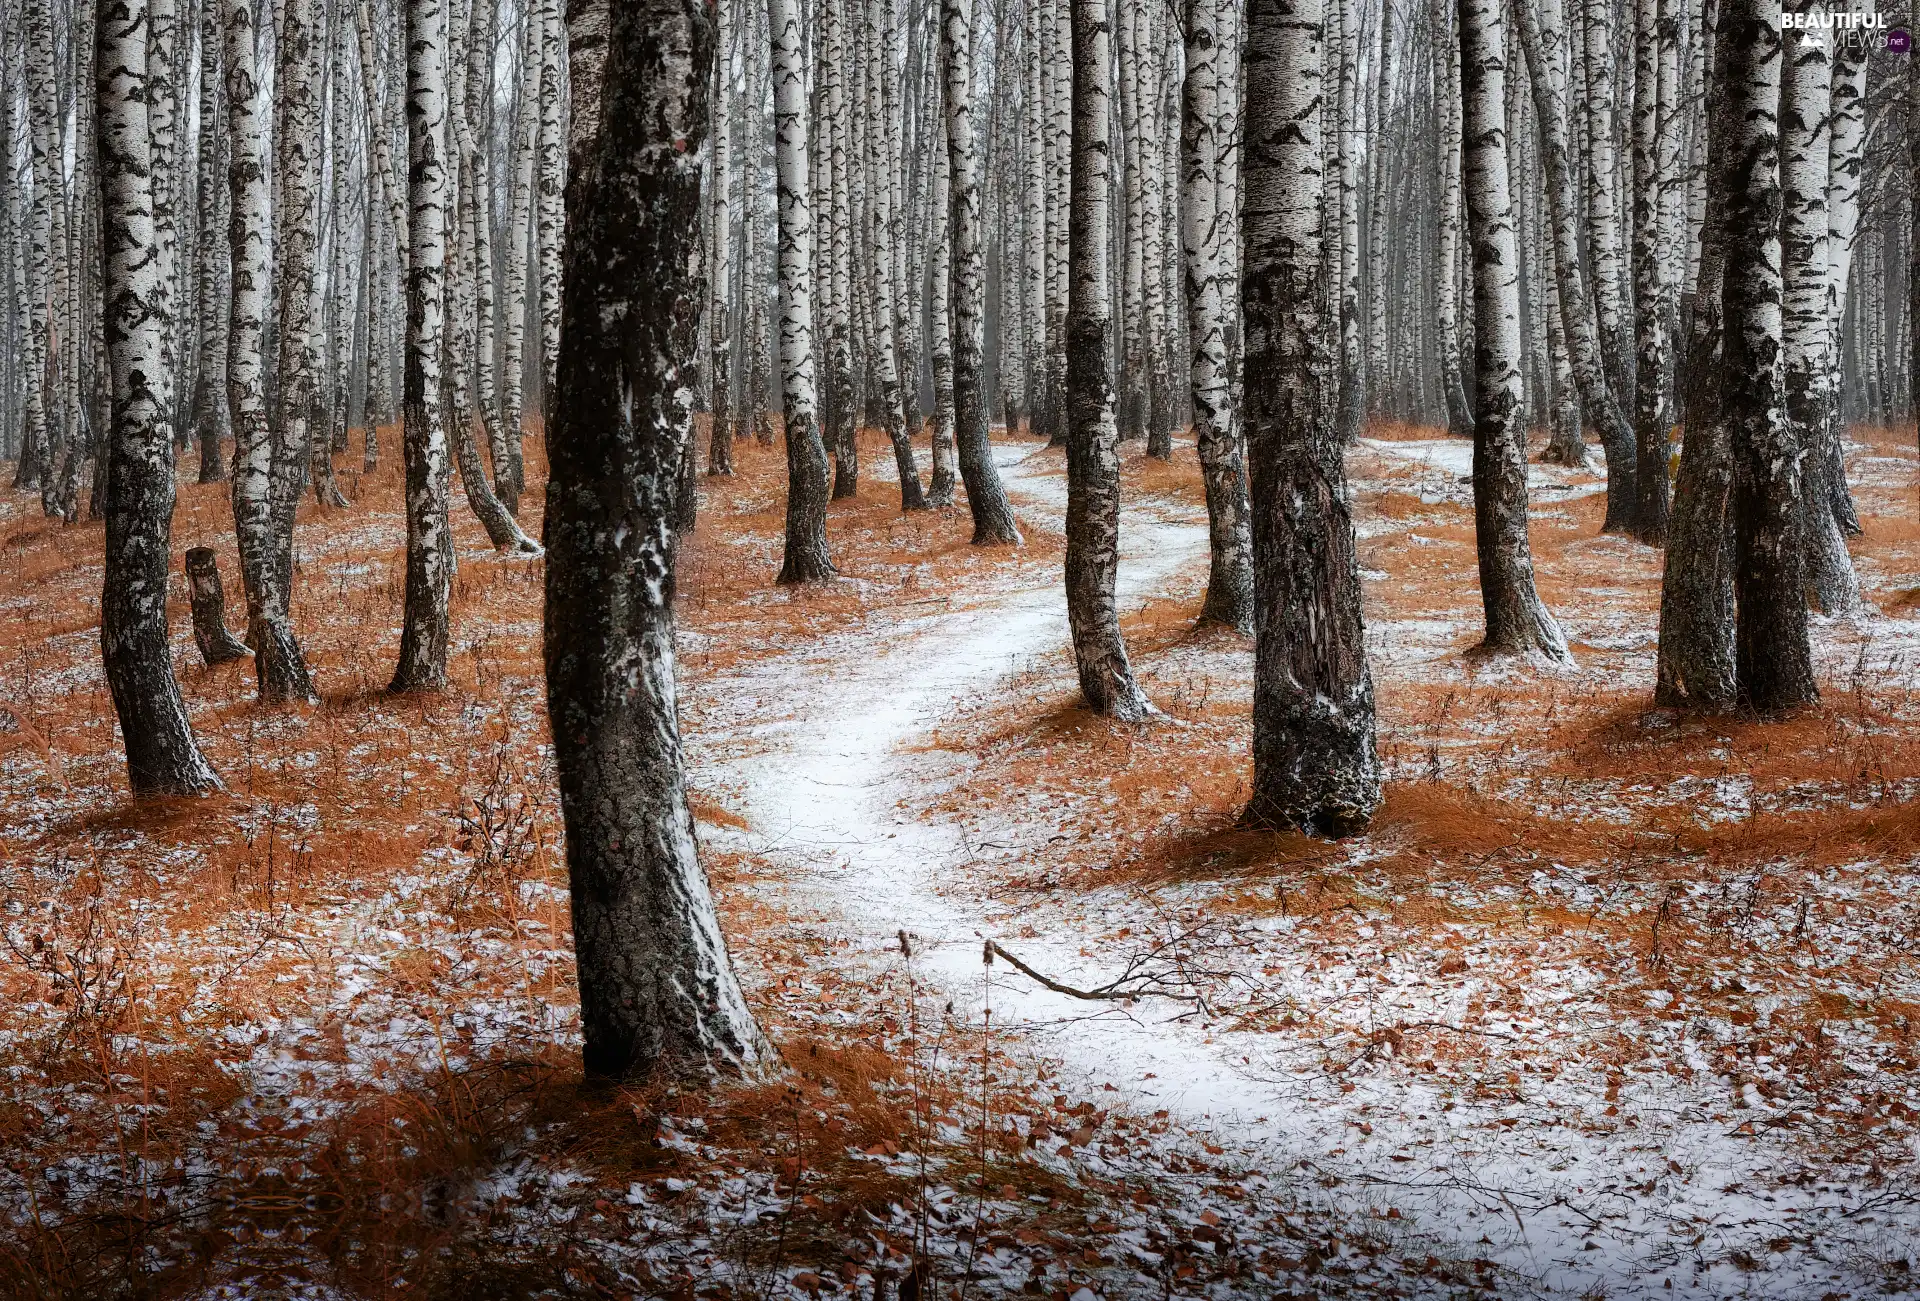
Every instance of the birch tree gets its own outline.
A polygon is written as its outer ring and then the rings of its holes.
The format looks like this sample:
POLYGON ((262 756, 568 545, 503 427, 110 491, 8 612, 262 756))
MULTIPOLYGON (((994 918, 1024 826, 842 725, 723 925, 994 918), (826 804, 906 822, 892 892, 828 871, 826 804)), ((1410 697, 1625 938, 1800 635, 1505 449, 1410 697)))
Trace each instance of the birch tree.
MULTIPOLYGON (((1810 599, 1827 613, 1849 613, 1859 602, 1858 588, 1834 511, 1827 476, 1833 467, 1825 456, 1829 369, 1830 216, 1832 71, 1827 33, 1802 29, 1784 32, 1780 113, 1782 206, 1782 373, 1786 419, 1802 460, 1800 482, 1803 562, 1810 599)), ((1795 6, 1799 13, 1817 12, 1811 2, 1795 6)))
POLYGON ((1219 204, 1217 128, 1220 120, 1218 0, 1187 0, 1182 125, 1182 235, 1191 356, 1190 379, 1195 440, 1203 474, 1208 514, 1210 570, 1201 619, 1252 632, 1253 588, 1248 491, 1229 370, 1226 303, 1223 294, 1224 261, 1232 246, 1229 232, 1237 214, 1219 204))
POLYGON ((1722 106, 1734 124, 1728 135, 1738 169, 1728 193, 1725 278, 1722 408, 1730 430, 1733 469, 1734 589, 1738 615, 1735 640, 1737 697, 1742 706, 1767 715, 1816 700, 1799 530, 1800 450, 1786 411, 1783 384, 1779 98, 1783 70, 1779 0, 1722 0, 1721 64, 1728 90, 1722 106))
POLYGON ((1522 396, 1518 266, 1509 178, 1505 114, 1506 42, 1501 0, 1461 0, 1460 22, 1465 134, 1465 189, 1474 284, 1476 397, 1473 472, 1476 544, 1486 633, 1481 648, 1490 653, 1537 653, 1556 663, 1569 660, 1565 639, 1536 592, 1528 533, 1524 430, 1519 422, 1522 396))
MULTIPOLYGON (((1128 722, 1144 719, 1152 709, 1133 677, 1120 631, 1114 588, 1118 562, 1119 493, 1118 428, 1109 371, 1113 346, 1111 312, 1111 220, 1109 211, 1112 78, 1112 29, 1107 0, 1072 0, 1073 126, 1070 196, 1067 406, 1068 414, 1065 588, 1076 667, 1083 696, 1092 711, 1128 722)), ((955 171, 964 167, 956 149, 955 171)))
POLYGON ((696 845, 685 785, 674 675, 674 503, 691 426, 701 300, 701 148, 707 128, 712 33, 705 5, 694 0, 587 1, 571 6, 572 120, 561 346, 549 439, 545 663, 566 838, 585 1065, 589 1075, 641 1081, 753 1071, 773 1056, 740 992, 696 845))
POLYGON ((226 367, 234 440, 231 498, 259 692, 262 703, 318 699, 290 618, 290 572, 281 569, 273 491, 277 441, 267 407, 264 358, 270 282, 269 187, 267 173, 267 99, 256 70, 255 52, 260 13, 253 0, 226 0, 225 63, 229 133, 230 245, 232 296, 226 367))
POLYGON ((406 0, 407 66, 407 117, 409 129, 409 244, 407 282, 406 362, 402 420, 407 526, 406 567, 401 646, 390 690, 397 693, 444 689, 449 635, 448 605, 453 559, 448 514, 449 463, 442 384, 449 195, 447 181, 447 16, 443 0, 406 0))
POLYGON ((1327 214, 1339 212, 1326 198, 1320 115, 1325 18, 1320 0, 1252 0, 1247 9, 1245 76, 1246 421, 1251 487, 1255 598, 1253 789, 1243 822, 1338 838, 1365 830, 1382 797, 1371 680, 1366 659, 1356 545, 1330 373, 1337 333, 1324 315, 1321 273, 1327 214))
POLYGON ((172 668, 166 601, 171 523, 175 497, 171 424, 173 376, 165 341, 172 323, 162 285, 163 257, 153 219, 152 142, 148 100, 152 89, 147 0, 107 0, 101 5, 96 89, 105 244, 104 314, 112 390, 100 639, 105 671, 125 745, 130 785, 135 796, 196 794, 219 788, 219 782, 197 746, 172 668))
POLYGON ((941 0, 947 142, 950 161, 950 223, 952 318, 957 459, 974 525, 973 544, 1020 544, 1021 536, 991 452, 984 366, 985 294, 980 191, 972 110, 973 74, 971 0, 941 0))
POLYGON ((771 34, 778 201, 778 266, 781 294, 779 341, 783 417, 788 467, 788 482, 784 555, 778 581, 785 583, 825 581, 834 574, 824 533, 830 474, 816 407, 811 299, 815 252, 808 167, 807 107, 802 29, 798 0, 767 0, 771 34))

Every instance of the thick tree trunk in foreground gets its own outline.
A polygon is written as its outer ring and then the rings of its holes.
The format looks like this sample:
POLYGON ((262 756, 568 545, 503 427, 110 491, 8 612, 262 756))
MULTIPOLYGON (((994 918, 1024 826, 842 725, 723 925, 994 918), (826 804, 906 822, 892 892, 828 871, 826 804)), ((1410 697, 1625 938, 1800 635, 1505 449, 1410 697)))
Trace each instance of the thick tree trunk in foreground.
POLYGON ((700 0, 576 1, 569 19, 574 59, 561 353, 549 432, 545 665, 566 836, 586 1069, 594 1076, 639 1079, 748 1071, 771 1055, 740 993, 696 846, 685 788, 674 679, 674 501, 690 428, 704 278, 700 274, 701 143, 707 124, 711 30, 700 0))
POLYGON ((784 557, 778 581, 785 583, 821 581, 833 576, 825 532, 830 469, 821 436, 816 399, 812 305, 814 237, 808 169, 804 49, 798 0, 768 0, 773 49, 772 65, 778 198, 778 267, 782 293, 779 344, 788 480, 784 557))
POLYGON ((1722 72, 1729 90, 1723 106, 1735 124, 1730 134, 1737 168, 1729 194, 1723 312, 1724 325, 1722 406, 1731 432, 1736 603, 1736 693, 1741 705, 1766 715, 1816 700, 1801 557, 1799 447, 1784 408, 1778 109, 1782 59, 1779 0, 1726 0, 1722 13, 1722 72))
POLYGON ((974 526, 973 544, 1020 543, 1022 537, 992 456, 984 369, 985 287, 981 198, 972 110, 973 70, 971 0, 941 0, 940 19, 945 70, 945 107, 951 174, 950 214, 953 348, 957 454, 974 526))
POLYGON ((1381 775, 1376 751, 1373 692, 1365 652, 1356 546, 1330 374, 1335 327, 1326 318, 1320 269, 1326 243, 1322 143, 1318 117, 1325 23, 1321 0, 1251 0, 1245 52, 1245 210, 1244 214, 1246 354, 1245 408, 1251 484, 1256 633, 1253 794, 1243 818, 1249 824, 1341 837, 1364 830, 1381 800, 1381 775))
POLYGON ((231 495, 260 699, 264 703, 318 698, 293 629, 276 559, 275 526, 271 489, 275 438, 267 413, 264 370, 265 322, 270 292, 266 119, 269 107, 256 71, 255 52, 260 13, 252 0, 229 0, 226 10, 225 52, 229 133, 230 238, 232 286, 227 373, 235 443, 231 495))
POLYGON ((1186 74, 1183 89, 1182 138, 1182 235, 1191 355, 1189 374, 1195 438, 1204 480, 1209 525, 1210 575, 1200 619, 1251 632, 1253 617, 1253 588, 1248 490, 1229 372, 1222 281, 1236 213, 1221 210, 1218 200, 1219 43, 1218 0, 1188 0, 1186 30, 1186 74))
POLYGON ((403 450, 407 520, 407 558, 401 646, 391 691, 402 692, 444 689, 449 635, 448 603, 452 573, 452 540, 448 516, 449 463, 441 368, 445 323, 448 203, 447 167, 448 117, 447 17, 443 0, 407 0, 410 248, 408 262, 408 312, 403 415, 403 450))
POLYGON ((1569 659, 1564 636, 1536 592, 1528 533, 1526 467, 1521 408, 1522 392, 1518 262, 1509 179, 1505 115, 1506 40, 1500 0, 1462 0, 1460 15, 1466 147, 1465 184, 1474 277, 1476 414, 1473 478, 1477 551, 1486 633, 1482 648, 1492 653, 1540 653, 1558 662, 1569 659))
POLYGON ((171 430, 172 372, 166 357, 165 338, 173 323, 161 290, 158 238, 153 223, 152 167, 148 113, 147 17, 143 0, 105 0, 98 15, 97 105, 101 196, 105 244, 104 323, 112 378, 101 631, 105 672, 125 743, 130 784, 135 796, 192 794, 219 788, 219 782, 197 747, 173 671, 166 606, 170 532, 175 495, 171 430))
POLYGON ((1067 315, 1068 500, 1066 511, 1065 589, 1078 677, 1087 705, 1097 713, 1132 722, 1146 717, 1151 708, 1131 673, 1120 629, 1114 594, 1118 557, 1119 501, 1118 427, 1109 373, 1112 351, 1109 206, 1112 79, 1112 29, 1106 0, 1072 0, 1073 128, 1070 189, 1069 258, 1071 281, 1067 315))

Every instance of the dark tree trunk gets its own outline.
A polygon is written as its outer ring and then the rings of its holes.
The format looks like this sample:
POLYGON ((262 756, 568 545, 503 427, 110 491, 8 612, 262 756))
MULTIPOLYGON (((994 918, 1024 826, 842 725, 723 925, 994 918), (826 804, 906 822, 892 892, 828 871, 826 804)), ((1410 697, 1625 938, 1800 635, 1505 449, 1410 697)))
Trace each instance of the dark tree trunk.
POLYGON ((1782 58, 1779 0, 1727 0, 1722 11, 1721 74, 1726 80, 1735 173, 1728 197, 1724 300, 1722 409, 1730 431, 1733 469, 1732 504, 1735 544, 1734 588, 1739 617, 1736 632, 1736 692, 1741 705, 1766 715, 1816 700, 1798 522, 1799 452, 1784 410, 1778 109, 1782 58))
POLYGON ((1725 78, 1715 75, 1710 84, 1707 112, 1707 190, 1697 288, 1690 306, 1684 350, 1684 438, 1669 527, 1662 588, 1655 703, 1718 712, 1732 707, 1735 696, 1733 541, 1730 512, 1732 476, 1731 445, 1721 403, 1722 289, 1726 252, 1729 188, 1736 174, 1725 78))
POLYGON ((156 252, 152 205, 147 63, 147 18, 145 0, 108 0, 98 15, 97 93, 102 210, 106 251, 102 306, 111 374, 101 639, 104 667, 125 744, 130 785, 135 797, 194 794, 219 788, 219 782, 197 747, 173 671, 166 604, 171 520, 174 504, 171 368, 166 364, 165 337, 172 323, 153 268, 156 252))
POLYGON ((713 41, 707 6, 699 0, 576 0, 569 12, 573 118, 558 381, 549 431, 545 665, 566 836, 586 1067, 593 1075, 636 1079, 750 1069, 770 1054, 737 985, 697 850, 685 791, 674 679, 674 507, 690 430, 703 278, 700 272, 701 140, 706 131, 713 41))
POLYGON ((1246 18, 1244 213, 1245 414, 1251 489, 1256 660, 1254 685, 1253 792, 1243 822, 1338 837, 1364 831, 1381 799, 1373 692, 1365 652, 1355 538, 1343 465, 1331 346, 1335 337, 1320 276, 1325 241, 1319 109, 1325 21, 1321 0, 1251 0, 1246 18))
POLYGON ((1068 498, 1066 512, 1065 591, 1078 677, 1086 703, 1097 713, 1136 722, 1152 711, 1131 672, 1115 605, 1120 496, 1117 428, 1109 369, 1113 343, 1109 275, 1111 233, 1109 213, 1112 76, 1112 27, 1106 0, 1072 0, 1073 127, 1070 176, 1069 261, 1070 286, 1067 313, 1068 498))
POLYGON ((195 643, 207 665, 212 666, 244 657, 250 653, 248 647, 230 632, 225 621, 224 591, 217 565, 216 553, 209 547, 194 547, 186 552, 184 566, 189 588, 195 643))

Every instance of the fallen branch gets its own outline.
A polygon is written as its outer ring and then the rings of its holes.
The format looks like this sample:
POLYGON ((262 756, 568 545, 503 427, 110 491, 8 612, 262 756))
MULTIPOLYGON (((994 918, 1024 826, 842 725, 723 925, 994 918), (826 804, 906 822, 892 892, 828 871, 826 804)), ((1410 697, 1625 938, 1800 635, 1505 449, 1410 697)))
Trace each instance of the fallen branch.
POLYGON ((990 961, 992 955, 997 955, 1044 987, 1057 993, 1087 1001, 1130 1001, 1139 997, 1156 996, 1177 1001, 1199 1004, 1202 1000, 1199 995, 1191 994, 1178 994, 1139 985, 1121 988, 1130 977, 1125 975, 1108 984, 1092 990, 1078 989, 1054 980, 1033 968, 989 939, 984 945, 990 961))

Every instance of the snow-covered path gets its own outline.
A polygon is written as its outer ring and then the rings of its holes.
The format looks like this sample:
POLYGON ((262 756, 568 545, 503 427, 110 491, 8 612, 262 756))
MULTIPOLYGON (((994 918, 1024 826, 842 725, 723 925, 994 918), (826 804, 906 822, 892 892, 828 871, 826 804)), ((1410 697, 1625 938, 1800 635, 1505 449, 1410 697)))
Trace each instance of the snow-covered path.
MULTIPOLYGON (((1549 1295, 1819 1297, 1862 1244, 1845 1223, 1862 1209, 1839 1189, 1781 1189, 1770 1176, 1788 1156, 1784 1144, 1733 1137, 1696 1088, 1673 1087, 1633 1098, 1641 1128, 1586 1125, 1591 1088, 1580 1079, 1528 1081, 1530 1119, 1511 1129, 1523 1104, 1447 1097, 1438 1085, 1389 1071, 1334 1082, 1305 1070, 1274 1037, 1177 1020, 1179 1005, 1121 1007, 1071 1000, 1000 966, 991 987, 994 1026, 1016 1029, 1087 1088, 1110 1084, 1138 1110, 1168 1109, 1185 1126, 1262 1153, 1264 1168, 1336 1176, 1346 1192, 1326 1195, 1303 1177, 1301 1198, 1336 1197, 1350 1214, 1390 1205, 1405 1208, 1418 1229, 1499 1261, 1549 1295), (1722 1251, 1816 1225, 1853 1241, 1837 1258, 1801 1255, 1751 1275, 1723 1264, 1696 1271, 1691 1246, 1710 1236, 1722 1251)), ((1011 946, 1034 967, 1087 986, 1101 978, 1082 951, 1088 927, 1043 905, 1011 922, 984 902, 966 878, 974 851, 955 822, 924 814, 966 760, 921 745, 936 726, 1034 661, 1066 654, 1065 604, 1057 580, 1029 586, 955 594, 923 616, 890 617, 816 647, 808 657, 745 665, 702 693, 734 717, 719 735, 691 743, 692 779, 745 817, 747 829, 705 828, 708 843, 744 850, 774 867, 784 905, 853 940, 855 960, 888 963, 900 929, 915 937, 916 970, 939 981, 958 1007, 976 1009, 988 989, 980 944, 1033 929, 1011 946)), ((1122 527, 1122 601, 1158 593, 1206 564, 1205 522, 1192 508, 1160 502, 1151 519, 1130 515, 1122 527)), ((1025 517, 1062 510, 1064 480, 1036 470, 1036 446, 996 449, 1025 517)), ((1429 998, 1410 977, 1384 990, 1383 1016, 1409 1015, 1398 1003, 1429 998)), ((1093 898, 1085 910, 1124 909, 1125 901, 1093 898)), ((1274 934, 1273 949, 1295 964, 1286 934, 1274 934)), ((1425 1014, 1457 1019, 1437 1004, 1425 1014)))

